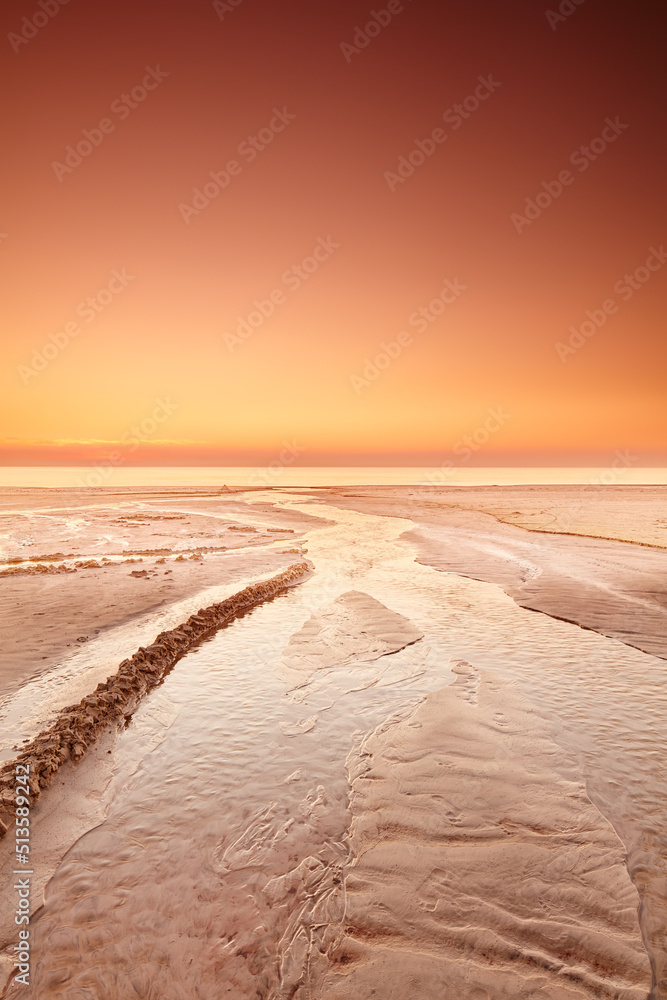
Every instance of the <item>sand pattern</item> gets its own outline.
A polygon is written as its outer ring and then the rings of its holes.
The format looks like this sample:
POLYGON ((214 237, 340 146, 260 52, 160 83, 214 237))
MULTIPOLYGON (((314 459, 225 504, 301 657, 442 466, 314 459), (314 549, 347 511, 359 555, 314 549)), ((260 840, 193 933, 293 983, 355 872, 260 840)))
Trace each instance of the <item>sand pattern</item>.
POLYGON ((510 683, 461 661, 455 666, 456 684, 429 696, 409 717, 382 725, 348 759, 352 793, 351 860, 344 870, 344 936, 330 956, 332 966, 315 994, 322 1000, 443 1000, 577 1000, 590 997, 645 1000, 651 984, 649 963, 638 928, 639 898, 626 869, 624 848, 612 827, 589 800, 576 761, 545 734, 545 722, 510 683))
POLYGON ((369 595, 358 591, 349 591, 342 594, 328 607, 314 613, 299 631, 292 636, 281 661, 281 667, 285 673, 299 680, 317 670, 343 666, 359 661, 368 662, 397 651, 423 638, 423 632, 404 616, 393 611, 369 595))
MULTIPOLYGON (((143 646, 92 695, 60 713, 54 726, 23 749, 34 765, 37 793, 66 764, 34 812, 34 854, 40 865, 39 893, 57 865, 33 928, 37 964, 31 997, 146 996, 284 1000, 578 1000, 584 998, 644 999, 651 988, 650 950, 656 981, 662 978, 664 903, 660 838, 664 808, 660 780, 661 663, 620 645, 521 610, 496 589, 513 587, 542 610, 553 595, 553 617, 594 612, 597 631, 631 605, 639 638, 659 633, 653 608, 663 592, 654 571, 666 550, 529 531, 475 511, 421 504, 418 528, 407 535, 406 499, 397 492, 391 511, 402 523, 353 518, 308 538, 316 571, 308 585, 194 650, 200 640, 270 592, 228 596, 243 583, 199 597, 126 642, 90 683, 62 695, 54 709, 76 701, 124 657, 143 646), (412 562, 417 541, 423 560, 446 574, 412 562), (450 662, 456 682, 441 691, 450 662), (142 695, 153 689, 140 712, 132 715, 142 695), (192 658, 166 675, 188 650, 192 658)), ((109 577, 124 576, 122 611, 169 577, 154 568, 107 567, 56 577, 18 574, 6 583, 17 597, 37 582, 71 600, 78 578, 107 577, 101 601, 90 588, 84 605, 93 613, 118 598, 109 577)), ((238 554, 240 580, 284 570, 285 562, 264 567, 267 551, 238 554)), ((121 556, 158 555, 164 543, 133 540, 121 556)), ((87 618, 76 641, 88 642, 100 620, 87 618)), ((194 586, 197 561, 173 563, 194 586)), ((51 538, 33 551, 64 559, 51 538)), ((228 536, 246 537, 245 525, 229 526, 228 536)), ((10 556, 7 565, 24 567, 33 560, 10 556)), ((650 1000, 663 996, 663 986, 654 985, 650 1000)))
POLYGON ((151 645, 141 648, 129 659, 124 660, 115 674, 97 686, 94 693, 83 698, 79 704, 67 707, 60 711, 55 722, 26 745, 14 760, 5 763, 0 771, 0 836, 5 836, 14 806, 14 774, 17 763, 30 765, 30 794, 36 799, 42 789, 48 786, 59 769, 66 762, 79 760, 107 726, 122 717, 128 718, 142 697, 159 683, 178 661, 194 644, 241 612, 300 580, 309 571, 309 563, 303 562, 294 565, 267 581, 250 585, 227 600, 203 609, 176 628, 159 634, 151 645))

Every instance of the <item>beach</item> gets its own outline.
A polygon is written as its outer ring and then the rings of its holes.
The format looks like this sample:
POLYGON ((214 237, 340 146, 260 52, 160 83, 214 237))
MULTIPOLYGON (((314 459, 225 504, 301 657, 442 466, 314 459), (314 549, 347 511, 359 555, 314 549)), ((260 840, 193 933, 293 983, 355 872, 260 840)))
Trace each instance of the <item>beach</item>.
MULTIPOLYGON (((462 1000, 617 998, 624 1000, 667 997, 667 806, 664 795, 667 632, 667 486, 393 486, 389 484, 256 489, 205 487, 2 489, 0 571, 4 657, 0 680, 3 767, 30 761, 31 975, 28 987, 12 981, 15 889, 3 888, 1 933, 2 995, 81 1000, 202 997, 342 1000, 456 997, 462 1000)), ((5 797, 0 857, 14 865, 11 798, 5 797)))

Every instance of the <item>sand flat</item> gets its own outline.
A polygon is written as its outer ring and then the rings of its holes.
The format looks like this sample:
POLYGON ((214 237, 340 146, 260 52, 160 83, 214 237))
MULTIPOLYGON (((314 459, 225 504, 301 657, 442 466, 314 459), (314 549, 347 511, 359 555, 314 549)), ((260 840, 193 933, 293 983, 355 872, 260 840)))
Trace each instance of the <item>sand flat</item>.
POLYGON ((379 727, 348 760, 352 792, 351 862, 345 872, 345 933, 319 996, 324 1000, 354 1000, 375 996, 388 1000, 455 997, 459 1000, 573 1000, 586 997, 646 998, 652 978, 638 927, 639 898, 626 870, 624 848, 610 824, 589 801, 576 761, 549 738, 545 723, 509 682, 461 663, 456 684, 432 695, 403 721, 379 727))
POLYGON ((415 529, 406 536, 415 546, 417 560, 426 565, 498 585, 521 606, 581 625, 660 657, 667 659, 667 528, 665 487, 641 487, 577 488, 573 487, 379 488, 328 491, 331 500, 342 507, 363 512, 412 519, 415 529))
MULTIPOLYGON (((231 584, 286 568, 295 559, 304 528, 318 523, 316 518, 281 511, 266 504, 249 505, 234 493, 149 490, 30 490, 0 489, 0 639, 4 654, 0 668, 0 701, 19 689, 27 681, 47 672, 96 638, 140 617, 157 613, 212 586, 231 584)), ((137 646, 118 652, 129 656, 137 646)))
MULTIPOLYGON (((5 591, 29 601, 24 583, 58 598, 35 623, 35 652, 46 653, 45 635, 65 617, 71 580, 78 583, 88 639, 60 670, 49 671, 9 700, 28 737, 36 715, 34 691, 48 684, 46 707, 88 694, 106 655, 117 662, 213 600, 231 565, 245 578, 264 572, 264 558, 293 562, 290 548, 308 552, 314 571, 307 581, 194 647, 138 707, 129 724, 106 733, 81 764, 66 763, 53 786, 34 804, 36 891, 57 865, 33 924, 35 982, 31 991, 9 986, 7 997, 148 996, 149 991, 176 1000, 196 990, 203 1000, 263 996, 268 1000, 446 1000, 648 998, 654 966, 653 1000, 665 994, 664 800, 659 756, 664 760, 664 661, 632 647, 635 634, 648 644, 657 635, 660 548, 524 528, 458 502, 425 502, 407 489, 350 489, 337 506, 278 492, 254 497, 136 497, 120 517, 102 491, 96 515, 72 505, 73 551, 91 555, 98 528, 119 520, 101 551, 121 540, 131 554, 173 544, 167 556, 143 555, 143 564, 82 569, 76 573, 11 575, 5 591), (136 615, 131 588, 164 606, 96 635, 103 614, 136 615), (198 592, 165 606, 161 574, 172 566, 198 592), (558 620, 570 611, 597 616, 596 631, 615 630, 613 640, 558 620), (233 552, 204 552, 217 535, 228 536, 233 552), (73 833, 73 825, 90 829, 57 864, 73 833), (49 831, 71 804, 53 844, 49 831), (176 560, 180 546, 204 558, 176 560), (530 599, 547 614, 523 610, 530 599), (627 621, 635 631, 620 642, 627 621)), ((36 546, 64 528, 37 502, 28 537, 14 536, 31 554, 66 550, 36 546)), ((537 502, 563 509, 558 491, 540 490, 537 502)))
POLYGON ((463 510, 473 510, 490 515, 497 521, 529 531, 576 535, 631 542, 642 545, 667 548, 666 489, 664 485, 605 485, 600 483, 584 485, 515 485, 455 486, 446 484, 446 474, 439 478, 435 472, 435 485, 408 486, 326 487, 317 491, 342 506, 354 506, 349 500, 371 501, 384 507, 381 513, 391 513, 392 506, 402 516, 410 516, 410 510, 421 507, 437 512, 463 510))
POLYGON ((424 633, 404 616, 393 611, 369 595, 358 591, 348 591, 340 596, 328 607, 314 613, 299 631, 292 636, 281 660, 285 670, 298 676, 310 674, 314 670, 347 665, 355 661, 371 661, 404 648, 422 638, 424 633))

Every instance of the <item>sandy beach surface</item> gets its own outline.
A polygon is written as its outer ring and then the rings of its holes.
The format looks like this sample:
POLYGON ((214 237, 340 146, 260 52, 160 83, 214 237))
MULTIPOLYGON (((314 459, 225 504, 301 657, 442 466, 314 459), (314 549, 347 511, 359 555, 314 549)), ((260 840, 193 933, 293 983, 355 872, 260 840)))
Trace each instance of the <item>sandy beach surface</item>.
MULTIPOLYGON (((1 996, 77 1000, 171 1000, 263 997, 267 1000, 429 1000, 559 1000, 667 998, 667 803, 663 787, 667 752, 667 528, 664 487, 375 487, 247 491, 196 489, 3 490, 0 500, 0 585, 4 655, 0 680, 1 753, 6 767, 66 710, 118 691, 105 683, 127 658, 142 681, 111 725, 103 719, 79 754, 70 740, 30 806, 30 985, 14 982, 17 894, 10 877, 0 892, 1 996), (220 618, 205 609, 232 608, 242 590, 263 595, 220 618), (256 591, 296 566, 288 585, 256 591), (159 651, 163 668, 148 681, 159 651)), ((17 866, 12 826, 0 842, 3 871, 17 866)))
MULTIPOLYGON (((264 518, 256 508, 250 524, 246 505, 219 491, 182 491, 178 496, 162 491, 103 490, 103 498, 93 490, 36 490, 26 491, 0 490, 0 583, 3 610, 0 633, 4 654, 0 670, 0 698, 58 664, 70 652, 132 621, 151 619, 157 612, 215 586, 237 584, 247 578, 282 569, 293 561, 309 519, 264 506, 264 518)), ((126 656, 137 648, 130 637, 126 656)), ((113 656, 125 653, 114 644, 113 656)))
POLYGON ((419 560, 436 568, 498 584, 521 605, 588 627, 667 659, 667 513, 664 487, 614 487, 604 488, 559 486, 546 489, 537 487, 381 489, 327 490, 322 493, 341 506, 377 514, 410 518, 416 526, 408 537, 417 544, 419 560))
POLYGON ((575 761, 544 734, 544 722, 505 681, 461 661, 452 667, 458 682, 432 695, 404 720, 379 727, 348 760, 352 793, 351 859, 345 873, 346 932, 332 958, 342 971, 327 973, 323 998, 368 996, 373 988, 383 998, 456 996, 463 997, 551 998, 557 1000, 589 996, 646 997, 651 974, 637 923, 638 897, 628 875, 622 842, 589 800, 575 761))

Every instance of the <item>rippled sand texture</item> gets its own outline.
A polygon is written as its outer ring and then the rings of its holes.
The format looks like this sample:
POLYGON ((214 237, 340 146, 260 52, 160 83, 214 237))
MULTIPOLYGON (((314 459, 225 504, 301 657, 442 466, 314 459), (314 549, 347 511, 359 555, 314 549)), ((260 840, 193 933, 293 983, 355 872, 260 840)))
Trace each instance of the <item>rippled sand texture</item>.
POLYGON ((177 628, 160 634, 150 646, 141 648, 129 659, 122 662, 116 674, 99 683, 94 692, 83 699, 79 704, 62 711, 54 724, 21 749, 16 758, 0 766, 0 836, 5 836, 13 818, 16 765, 26 766, 32 802, 39 797, 41 790, 49 786, 62 765, 69 760, 78 761, 109 725, 123 716, 128 722, 141 698, 160 683, 181 657, 200 640, 237 615, 299 581, 309 569, 308 563, 295 563, 287 570, 268 581, 250 586, 225 602, 203 609, 177 628))
MULTIPOLYGON (((657 639, 657 618, 646 610, 662 601, 661 549, 620 542, 567 537, 498 522, 464 491, 425 502, 410 490, 384 489, 323 499, 323 492, 130 498, 131 511, 206 515, 207 530, 237 535, 229 519, 262 530, 289 528, 306 533, 311 575, 200 639, 138 704, 128 723, 108 731, 77 765, 68 760, 31 810, 36 878, 31 926, 33 985, 8 987, 7 1000, 350 1000, 446 1000, 647 998, 650 958, 655 981, 650 1000, 667 999, 667 799, 664 792, 667 720, 666 661, 635 645, 657 639), (594 616, 584 629, 564 619, 573 611, 594 616), (528 598, 553 603, 537 612, 520 605, 528 598)), ((261 581, 296 561, 283 543, 173 564, 209 568, 199 590, 109 629, 9 697, 1 709, 9 747, 35 735, 55 711, 86 696, 126 658, 203 607, 227 600, 242 586, 261 581)), ((9 881, 0 895, 0 967, 3 982, 11 967, 13 890, 9 881)), ((534 506, 560 514, 575 495, 544 489, 533 493, 534 506)), ((56 576, 9 576, 5 586, 86 579, 85 573, 112 573, 106 568, 56 576)), ((644 518, 658 520, 664 507, 653 493, 644 518)), ((127 587, 153 588, 121 567, 127 587)), ((9 838, 0 839, 0 864, 10 867, 9 838)), ((86 598, 94 622, 100 592, 93 587, 86 598)), ((489 505, 516 501, 485 493, 489 505)), ((47 636, 35 628, 35 649, 47 636)))
POLYGON ((371 661, 389 653, 393 653, 422 638, 424 634, 405 617, 392 611, 366 593, 351 591, 342 595, 329 607, 313 614, 301 630, 292 637, 281 661, 281 665, 286 674, 302 680, 310 677, 312 671, 345 665, 357 661, 371 661))
POLYGON ((650 987, 649 963, 641 941, 637 917, 639 898, 626 870, 624 848, 609 823, 590 802, 574 759, 544 735, 544 722, 510 684, 461 662, 456 668, 457 684, 432 695, 404 721, 379 727, 348 760, 352 790, 351 863, 344 870, 345 936, 332 958, 340 971, 330 972, 316 995, 323 1000, 361 1000, 373 996, 387 1000, 506 1000, 573 1000, 586 997, 645 998, 650 987))

